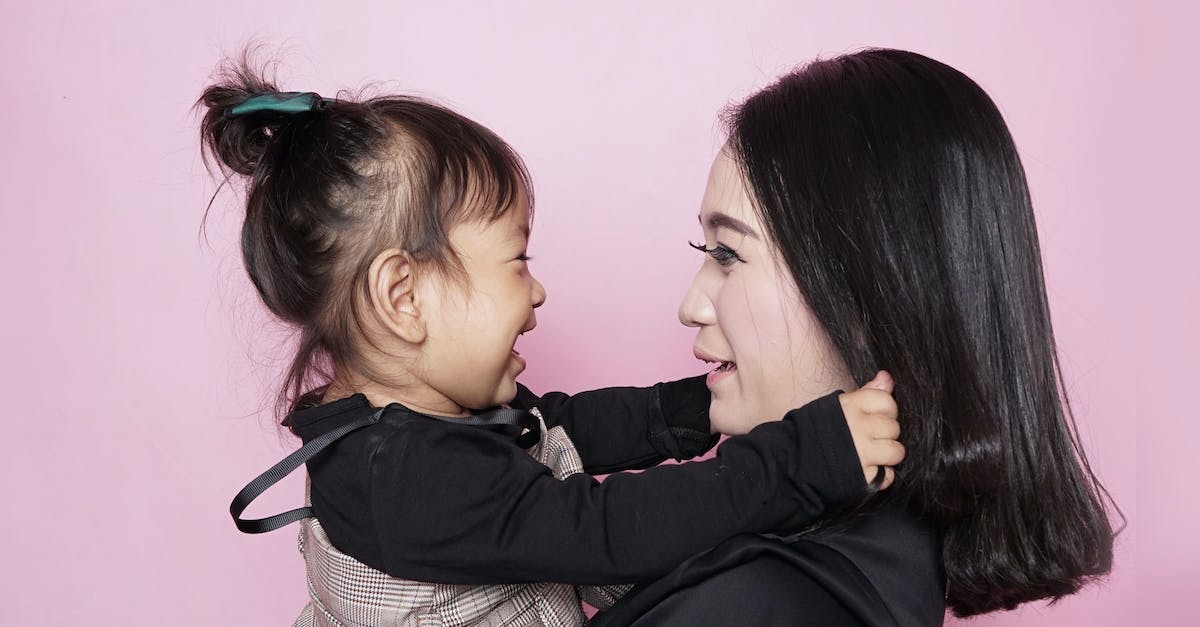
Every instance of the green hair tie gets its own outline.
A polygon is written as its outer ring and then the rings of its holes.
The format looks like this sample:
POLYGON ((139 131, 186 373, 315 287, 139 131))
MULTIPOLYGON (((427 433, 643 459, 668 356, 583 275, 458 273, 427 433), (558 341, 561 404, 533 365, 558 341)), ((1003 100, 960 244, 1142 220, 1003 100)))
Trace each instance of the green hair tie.
POLYGON ((234 118, 264 112, 268 112, 284 114, 293 114, 320 110, 332 101, 312 92, 274 92, 251 96, 239 104, 227 109, 225 117, 234 118))

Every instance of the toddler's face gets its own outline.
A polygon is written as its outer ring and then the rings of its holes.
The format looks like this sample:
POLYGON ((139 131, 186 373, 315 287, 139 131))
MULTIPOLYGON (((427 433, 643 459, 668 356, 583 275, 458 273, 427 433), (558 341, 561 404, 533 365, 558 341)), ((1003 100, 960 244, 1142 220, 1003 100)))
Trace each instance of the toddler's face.
POLYGON ((847 374, 827 335, 802 298, 787 269, 769 243, 769 235, 759 219, 737 164, 722 151, 712 166, 699 217, 708 254, 680 306, 680 322, 698 329, 694 346, 697 358, 715 365, 707 380, 712 396, 709 418, 720 433, 743 434, 762 422, 780 419, 786 412, 847 384, 847 374))
POLYGON ((432 295, 433 302, 423 304, 428 316, 428 337, 421 360, 424 380, 447 398, 464 408, 482 409, 510 402, 516 394, 516 378, 525 368, 525 362, 514 349, 518 336, 536 326, 535 310, 546 298, 545 289, 530 273, 526 258, 530 224, 528 203, 523 200, 503 217, 492 223, 475 222, 458 225, 450 231, 449 240, 467 273, 467 285, 457 286, 446 280, 432 295))

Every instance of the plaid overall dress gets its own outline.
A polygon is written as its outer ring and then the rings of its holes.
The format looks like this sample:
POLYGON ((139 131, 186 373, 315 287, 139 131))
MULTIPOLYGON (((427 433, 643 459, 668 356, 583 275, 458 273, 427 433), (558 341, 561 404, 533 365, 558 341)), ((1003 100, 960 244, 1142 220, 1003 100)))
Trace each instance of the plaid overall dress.
MULTIPOLYGON (((310 600, 294 623, 294 627, 457 627, 461 626, 564 627, 585 625, 587 620, 581 606, 581 599, 600 610, 609 607, 630 589, 632 585, 597 587, 550 583, 490 585, 457 585, 422 582, 397 578, 376 570, 339 551, 333 546, 316 517, 302 520, 298 543, 305 562, 310 600)), ((560 425, 548 430, 539 410, 533 409, 541 430, 539 442, 528 451, 559 479, 583 472, 583 465, 571 440, 560 425)))

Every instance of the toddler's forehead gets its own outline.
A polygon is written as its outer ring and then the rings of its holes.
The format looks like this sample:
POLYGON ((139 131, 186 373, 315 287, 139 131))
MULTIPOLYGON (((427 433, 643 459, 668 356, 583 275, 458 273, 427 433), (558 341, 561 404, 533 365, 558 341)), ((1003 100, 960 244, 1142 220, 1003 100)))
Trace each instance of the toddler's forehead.
POLYGON ((533 226, 533 213, 526 194, 521 194, 490 223, 493 228, 503 229, 513 234, 519 235, 527 239, 531 234, 533 226))
POLYGON ((527 206, 515 205, 496 215, 471 219, 457 225, 451 229, 451 239, 455 238, 455 234, 468 235, 473 238, 481 238, 493 241, 527 241, 531 235, 532 221, 530 213, 527 206))

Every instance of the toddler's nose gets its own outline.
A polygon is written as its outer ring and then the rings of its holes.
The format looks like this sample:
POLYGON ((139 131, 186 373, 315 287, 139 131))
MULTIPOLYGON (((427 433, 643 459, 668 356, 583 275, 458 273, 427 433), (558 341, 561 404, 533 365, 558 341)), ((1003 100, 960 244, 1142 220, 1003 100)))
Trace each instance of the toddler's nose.
POLYGON ((537 279, 533 279, 532 300, 532 305, 535 309, 539 307, 545 302, 547 294, 545 288, 537 279))

